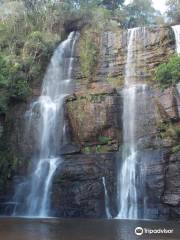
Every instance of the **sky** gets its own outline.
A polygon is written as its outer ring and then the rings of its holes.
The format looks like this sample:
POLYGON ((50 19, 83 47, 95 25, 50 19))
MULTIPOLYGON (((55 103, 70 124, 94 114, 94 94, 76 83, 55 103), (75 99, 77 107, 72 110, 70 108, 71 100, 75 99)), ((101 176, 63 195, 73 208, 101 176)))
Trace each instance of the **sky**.
POLYGON ((166 0, 153 0, 154 6, 155 9, 160 10, 163 14, 166 10, 166 4, 165 6, 166 0))
MULTIPOLYGON (((166 5, 165 7, 166 0, 152 0, 154 5, 154 8, 160 11, 162 12, 160 13, 164 13, 166 10, 166 5)), ((127 4, 133 1, 131 0, 126 0, 125 3, 127 4)))

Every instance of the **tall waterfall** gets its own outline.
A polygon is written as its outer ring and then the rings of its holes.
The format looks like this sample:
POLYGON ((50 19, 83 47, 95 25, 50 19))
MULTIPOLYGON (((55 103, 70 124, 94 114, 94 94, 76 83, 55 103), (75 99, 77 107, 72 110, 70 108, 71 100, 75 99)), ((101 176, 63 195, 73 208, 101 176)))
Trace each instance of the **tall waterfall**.
POLYGON ((174 31, 176 43, 176 51, 179 55, 180 53, 180 25, 174 25, 176 26, 172 26, 173 31, 174 31))
MULTIPOLYGON (((179 56, 180 54, 180 25, 174 25, 176 26, 172 26, 173 32, 174 30, 176 45, 176 51, 179 56)), ((179 93, 180 95, 180 81, 176 86, 177 90, 179 93)), ((178 107, 179 117, 180 115, 180 100, 178 100, 178 107)))
POLYGON ((123 92, 123 140, 122 159, 122 163, 119 170, 118 177, 118 204, 119 212, 117 218, 124 219, 138 219, 138 199, 137 182, 139 177, 137 173, 137 163, 138 159, 137 152, 137 137, 139 126, 136 125, 140 124, 136 119, 138 114, 138 102, 139 98, 145 99, 146 85, 142 83, 138 83, 137 68, 137 50, 136 48, 137 40, 142 37, 142 46, 143 44, 143 39, 145 39, 145 28, 136 28, 128 30, 128 38, 127 57, 125 69, 125 84, 123 92))
POLYGON ((39 108, 38 127, 39 153, 38 158, 34 160, 34 167, 31 176, 23 183, 18 186, 14 199, 16 202, 20 202, 24 194, 28 194, 23 203, 23 210, 16 208, 13 215, 18 215, 37 216, 44 217, 49 215, 50 201, 50 191, 52 183, 52 179, 57 167, 62 161, 62 159, 58 157, 58 151, 61 144, 62 146, 66 134, 63 103, 65 97, 73 92, 73 85, 71 77, 72 74, 73 58, 74 49, 78 34, 74 32, 72 32, 65 41, 60 44, 55 51, 52 57, 43 81, 42 90, 41 95, 37 101, 31 104, 31 108, 28 112, 28 129, 30 132, 33 127, 32 121, 35 111, 39 108), (28 187, 30 188, 29 193, 26 193, 28 187))

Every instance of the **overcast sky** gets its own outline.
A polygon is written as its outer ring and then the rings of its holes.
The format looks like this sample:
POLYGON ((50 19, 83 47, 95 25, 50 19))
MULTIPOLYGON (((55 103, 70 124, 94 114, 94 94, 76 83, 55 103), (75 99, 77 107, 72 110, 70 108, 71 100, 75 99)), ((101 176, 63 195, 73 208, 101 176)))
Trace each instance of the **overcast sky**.
MULTIPOLYGON (((163 13, 164 13, 166 9, 165 2, 166 4, 166 0, 152 0, 154 4, 155 9, 159 10, 163 13)), ((125 1, 127 5, 128 3, 134 1, 132 0, 126 0, 127 1, 125 1)))

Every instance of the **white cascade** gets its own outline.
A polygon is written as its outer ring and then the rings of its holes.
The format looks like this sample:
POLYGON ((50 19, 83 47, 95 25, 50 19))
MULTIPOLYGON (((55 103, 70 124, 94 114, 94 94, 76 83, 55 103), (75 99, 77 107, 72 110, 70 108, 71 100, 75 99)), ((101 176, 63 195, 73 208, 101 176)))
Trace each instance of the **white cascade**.
MULTIPOLYGON (((176 52, 179 56, 180 54, 180 25, 174 25, 176 26, 172 26, 173 31, 175 36, 176 50, 176 52)), ((176 86, 178 92, 180 95, 180 81, 176 86)), ((180 100, 178 100, 178 107, 179 117, 180 115, 180 100)))
POLYGON ((110 219, 112 218, 109 207, 109 202, 108 191, 107 190, 105 177, 102 177, 102 181, 104 189, 105 199, 105 206, 106 216, 109 220, 110 219))
POLYGON ((122 163, 119 168, 118 179, 118 208, 119 212, 116 218, 125 219, 138 219, 138 201, 137 178, 137 150, 137 133, 139 128, 137 126, 137 120, 136 122, 138 108, 137 104, 139 99, 139 94, 144 97, 146 89, 146 84, 137 83, 137 58, 136 54, 137 54, 136 44, 140 37, 142 37, 142 45, 145 40, 146 34, 145 28, 134 28, 128 30, 128 36, 127 59, 125 69, 125 84, 123 92, 123 146, 121 160, 122 158, 122 163))
MULTIPOLYGON (((38 158, 34 160, 34 167, 31 175, 25 184, 31 188, 22 206, 23 210, 16 208, 14 215, 22 215, 44 217, 49 216, 50 204, 50 195, 53 177, 57 168, 62 161, 62 159, 58 157, 59 152, 59 148, 63 143, 65 135, 64 102, 65 97, 73 92, 73 82, 71 78, 73 65, 73 56, 75 44, 78 37, 78 33, 73 32, 69 34, 68 38, 59 45, 55 51, 52 57, 43 80, 42 91, 41 95, 37 101, 31 104, 31 109, 27 112, 28 120, 28 132, 33 128, 33 120, 34 114, 39 108, 38 129, 38 133, 37 133, 39 145, 39 154, 38 158)), ((23 196, 24 189, 24 184, 20 184, 14 197, 17 202, 21 200, 17 199, 23 196)))
POLYGON ((180 54, 180 25, 174 25, 176 26, 172 26, 173 31, 174 31, 176 43, 176 50, 177 54, 180 54))

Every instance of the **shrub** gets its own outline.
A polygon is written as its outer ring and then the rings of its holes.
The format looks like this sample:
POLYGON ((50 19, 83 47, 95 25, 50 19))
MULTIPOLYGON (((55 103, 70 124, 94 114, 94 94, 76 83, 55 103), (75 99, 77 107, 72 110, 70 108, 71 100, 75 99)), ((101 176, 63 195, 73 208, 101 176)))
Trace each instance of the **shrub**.
POLYGON ((27 80, 22 78, 18 78, 11 87, 10 93, 11 97, 20 98, 18 99, 23 99, 28 95, 30 90, 27 80))
POLYGON ((8 96, 6 92, 0 92, 0 112, 1 114, 6 112, 7 108, 8 98, 8 96))
POLYGON ((103 136, 99 136, 98 140, 99 140, 102 145, 105 145, 109 143, 111 139, 109 137, 103 136))
POLYGON ((160 64, 157 68, 155 72, 155 79, 160 87, 163 89, 167 88, 168 87, 172 86, 176 84, 180 81, 180 56, 174 55, 174 56, 170 58, 170 60, 166 63, 160 64))
POLYGON ((95 33, 90 30, 87 30, 85 34, 85 39, 84 37, 81 41, 80 48, 80 62, 82 71, 84 76, 85 76, 89 81, 91 77, 92 79, 92 75, 94 71, 94 69, 97 63, 97 58, 99 50, 98 47, 97 43, 95 39, 97 37, 95 33))
POLYGON ((175 153, 176 153, 180 152, 180 144, 177 145, 172 148, 172 152, 175 153))
POLYGON ((0 56, 0 87, 3 88, 1 87, 6 87, 8 85, 9 73, 7 62, 5 58, 5 56, 4 58, 1 54, 0 56))

